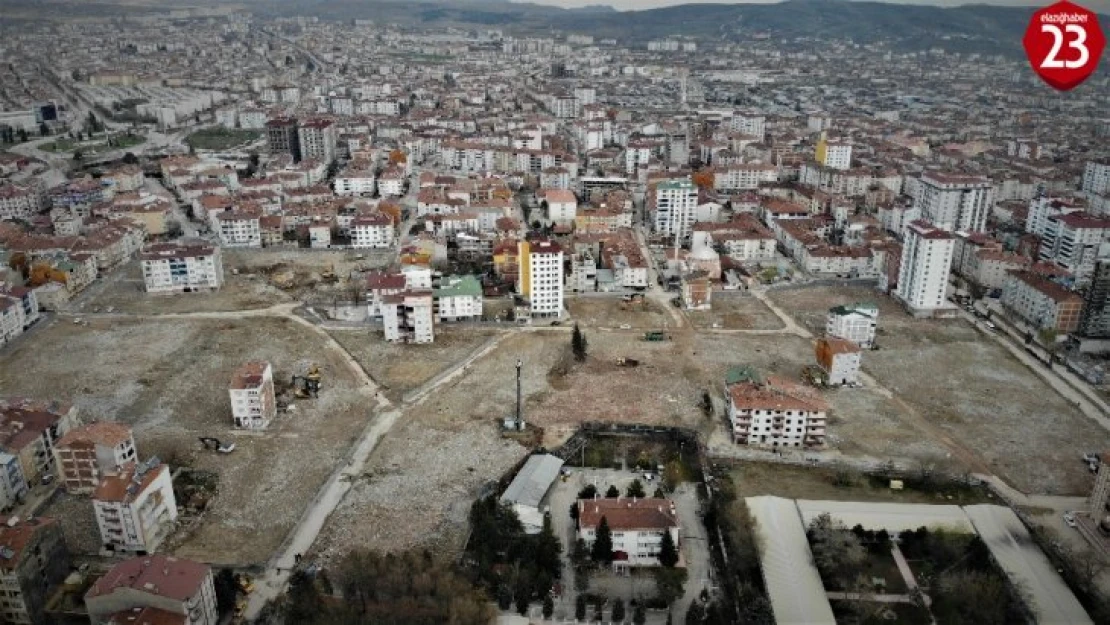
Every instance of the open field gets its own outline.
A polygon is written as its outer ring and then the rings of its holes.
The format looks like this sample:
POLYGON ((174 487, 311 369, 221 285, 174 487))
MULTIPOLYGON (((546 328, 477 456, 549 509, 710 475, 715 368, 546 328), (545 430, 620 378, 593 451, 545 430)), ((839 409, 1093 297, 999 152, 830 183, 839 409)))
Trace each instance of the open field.
POLYGON ((866 299, 880 303, 878 351, 864 353, 863 368, 924 418, 943 429, 983 459, 1000 476, 1024 492, 1077 495, 1088 493, 1092 480, 1079 457, 1085 451, 1110 447, 1110 434, 1087 418, 999 345, 963 321, 916 320, 903 313, 893 302, 867 289, 820 287, 774 291, 772 296, 776 303, 812 328, 830 306, 866 299))
POLYGON ((454 327, 439 325, 436 329, 435 342, 425 345, 406 345, 385 342, 381 328, 336 329, 329 332, 359 363, 374 380, 379 383, 390 400, 399 400, 403 394, 416 388, 479 348, 488 340, 497 334, 496 330, 473 326, 454 327))
POLYGON ((315 334, 288 320, 259 318, 239 321, 197 320, 134 321, 91 319, 89 328, 55 320, 37 334, 34 342, 22 343, 0 356, 0 393, 71 400, 79 407, 83 420, 114 420, 132 425, 141 458, 158 455, 171 464, 186 464, 219 474, 219 490, 200 523, 188 536, 174 535, 169 551, 211 563, 246 565, 265 561, 281 542, 368 418, 369 397, 341 358, 315 334), (226 390, 231 371, 246 360, 259 359, 271 361, 279 388, 287 386, 293 363, 310 357, 322 365, 325 385, 319 399, 296 402, 296 411, 280 415, 267 431, 255 434, 232 430, 226 390), (211 436, 235 441, 236 452, 225 455, 202 451, 196 437, 211 436))
POLYGON ((668 322, 673 326, 670 316, 654 302, 646 299, 639 303, 623 302, 620 297, 567 297, 566 303, 572 322, 577 322, 583 327, 607 327, 614 328, 626 324, 636 329, 662 329, 668 322))
POLYGON ((89 155, 116 150, 125 149, 142 143, 147 139, 139 135, 115 134, 111 135, 112 145, 107 144, 108 139, 102 136, 80 142, 66 137, 60 137, 54 141, 40 145, 39 149, 48 152, 59 152, 80 151, 84 154, 89 155))
POLYGON ((220 290, 213 292, 170 294, 149 294, 145 292, 140 261, 132 260, 120 270, 123 275, 108 278, 102 289, 85 304, 84 310, 113 308, 120 313, 151 314, 230 311, 264 308, 294 300, 291 296, 272 285, 262 275, 244 274, 234 275, 225 265, 225 283, 220 290))
POLYGON ((857 472, 849 472, 839 477, 835 469, 757 462, 728 463, 738 499, 762 495, 772 495, 786 498, 815 500, 943 504, 969 505, 979 503, 992 503, 997 502, 987 497, 985 489, 961 488, 942 489, 937 492, 927 492, 907 487, 902 490, 891 490, 885 481, 877 478, 873 479, 857 472))
POLYGON ((712 328, 758 330, 775 330, 783 328, 783 323, 771 310, 756 298, 746 293, 734 291, 719 291, 714 293, 712 301, 712 311, 686 311, 685 314, 695 328, 704 329, 712 328))
POLYGON ((224 150, 250 143, 259 139, 262 135, 261 131, 245 129, 233 129, 218 127, 196 130, 185 138, 185 143, 191 147, 200 150, 224 150))

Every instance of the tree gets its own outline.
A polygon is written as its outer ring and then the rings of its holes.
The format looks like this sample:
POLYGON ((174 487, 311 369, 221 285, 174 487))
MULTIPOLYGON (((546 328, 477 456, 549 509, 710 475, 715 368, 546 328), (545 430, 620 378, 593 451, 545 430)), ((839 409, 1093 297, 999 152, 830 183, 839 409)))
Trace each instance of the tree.
POLYGON ((515 598, 515 605, 517 613, 521 615, 525 615, 527 614, 531 596, 531 588, 525 585, 518 589, 515 598))
POLYGON ((626 497, 642 498, 647 497, 642 484, 637 478, 631 482, 626 490, 626 497))
POLYGON ((580 499, 594 499, 597 495, 597 490, 595 485, 589 484, 579 491, 577 498, 580 499))
POLYGON ((656 487, 653 493, 652 497, 661 499, 666 497, 662 487, 656 487))
POLYGON ((587 607, 586 598, 583 594, 579 594, 576 598, 575 609, 575 618, 579 621, 585 620, 587 607))
POLYGON ((39 126, 39 130, 41 137, 45 137, 49 136, 50 132, 49 127, 45 122, 41 122, 39 126))
POLYGON ((701 603, 695 600, 690 605, 687 611, 685 623, 688 625, 699 625, 705 620, 705 611, 701 603))
POLYGON ((866 554, 857 536, 844 528, 842 524, 833 520, 827 512, 815 518, 810 524, 807 533, 815 564, 823 576, 831 576, 845 572, 863 561, 866 554))
POLYGON ((139 159, 134 153, 130 152, 126 152, 122 158, 122 162, 130 165, 134 165, 139 163, 139 159))
POLYGON ((660 546, 660 550, 658 558, 661 565, 666 568, 673 568, 677 563, 679 559, 679 555, 670 530, 664 530, 660 546))
POLYGON ((74 153, 72 158, 74 162, 79 163, 83 160, 83 152, 80 150, 76 150, 74 153))
POLYGON ((19 141, 22 142, 27 142, 29 137, 28 136, 28 132, 24 129, 21 128, 19 131, 19 141))
POLYGON ((550 619, 553 614, 554 610, 554 604, 550 594, 544 596, 542 608, 542 614, 545 619, 550 619))
POLYGON ((235 607, 239 586, 235 575, 229 568, 223 568, 214 576, 214 588, 216 597, 218 613, 223 616, 231 612, 235 607))
POLYGON ((620 498, 620 492, 615 485, 612 485, 607 489, 605 497, 608 498, 620 498))
POLYGON ((594 620, 601 622, 603 618, 603 599, 599 598, 595 600, 594 609, 594 620))
POLYGON ((395 149, 390 152, 388 159, 391 165, 399 165, 407 163, 407 156, 401 149, 395 149))
POLYGON ((632 621, 634 625, 643 625, 646 621, 646 611, 643 601, 636 603, 633 613, 632 621))
POLYGON ((935 589, 931 594, 933 613, 938 623, 975 623, 979 625, 1001 625, 1008 622, 1007 616, 1010 600, 1005 581, 998 574, 970 571, 952 571, 941 575, 935 589))
POLYGON ((625 606, 623 600, 618 598, 613 601, 611 612, 611 620, 619 623, 623 622, 625 615, 625 606))
POLYGON ((682 596, 687 576, 687 569, 675 568, 657 568, 654 572, 657 593, 658 597, 661 601, 669 606, 682 596))
POLYGON ((587 340, 581 331, 578 324, 576 322, 572 334, 572 342, 571 344, 574 357, 576 361, 581 362, 585 361, 587 354, 587 340))
POLYGON ((693 183, 701 189, 713 189, 715 185, 715 174, 711 168, 706 167, 693 174, 692 179, 693 183))
POLYGON ((597 529, 595 538, 591 553, 592 559, 596 562, 604 564, 610 564, 613 560, 613 548, 611 532, 606 516, 602 516, 597 529))

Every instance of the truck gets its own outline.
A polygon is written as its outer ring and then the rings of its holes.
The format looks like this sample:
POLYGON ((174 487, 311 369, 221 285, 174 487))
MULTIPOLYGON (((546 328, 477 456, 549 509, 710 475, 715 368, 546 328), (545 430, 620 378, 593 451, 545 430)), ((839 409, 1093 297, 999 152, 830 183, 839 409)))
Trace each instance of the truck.
POLYGON ((644 340, 651 342, 656 342, 669 340, 669 336, 665 332, 661 331, 649 331, 644 334, 644 340))

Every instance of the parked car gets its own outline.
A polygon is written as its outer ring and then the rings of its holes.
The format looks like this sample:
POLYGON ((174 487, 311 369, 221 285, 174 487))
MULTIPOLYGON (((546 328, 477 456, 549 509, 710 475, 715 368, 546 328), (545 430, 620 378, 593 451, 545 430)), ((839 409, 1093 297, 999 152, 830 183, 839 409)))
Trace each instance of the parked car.
POLYGON ((1076 528, 1077 525, 1074 513, 1069 511, 1063 515, 1063 519, 1066 525, 1072 528, 1076 528))

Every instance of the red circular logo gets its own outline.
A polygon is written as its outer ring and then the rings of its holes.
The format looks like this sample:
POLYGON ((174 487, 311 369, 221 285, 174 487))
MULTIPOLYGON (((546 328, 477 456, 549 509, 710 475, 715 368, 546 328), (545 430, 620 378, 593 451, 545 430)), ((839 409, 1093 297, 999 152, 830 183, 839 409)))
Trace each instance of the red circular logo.
POLYGON ((1085 81, 1096 69, 1105 46, 1105 37, 1094 12, 1066 0, 1062 0, 1033 14, 1023 39, 1023 43, 1028 59, 1034 70, 1046 83, 1059 90, 1070 90, 1085 81))

